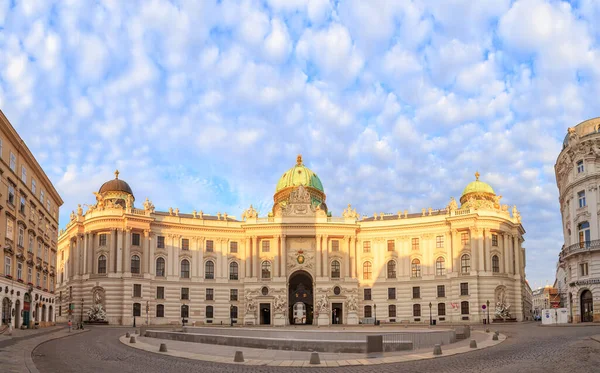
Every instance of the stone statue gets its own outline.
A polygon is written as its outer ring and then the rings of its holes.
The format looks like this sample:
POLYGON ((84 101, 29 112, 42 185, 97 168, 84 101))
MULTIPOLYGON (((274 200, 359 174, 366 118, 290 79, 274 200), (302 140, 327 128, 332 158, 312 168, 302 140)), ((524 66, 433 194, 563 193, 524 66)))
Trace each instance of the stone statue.
POLYGON ((96 206, 99 210, 103 210, 105 208, 105 204, 104 199, 99 193, 95 192, 94 193, 95 197, 96 195, 96 206))
POLYGON ((173 211, 175 212, 175 216, 179 216, 179 210, 180 212, 179 208, 177 208, 173 211))
POLYGON ((281 313, 285 314, 287 309, 287 303, 284 296, 280 294, 275 297, 274 302, 274 309, 275 313, 281 313))
POLYGON ((155 208, 153 204, 149 200, 147 197, 145 201, 143 204, 145 212, 154 212, 155 208))
POLYGON ((354 211, 351 207, 351 203, 350 205, 349 203, 347 209, 343 210, 342 216, 345 218, 358 218, 359 215, 357 213, 355 208, 354 211))
POLYGON ((246 315, 250 315, 255 316, 256 310, 256 304, 250 294, 251 293, 247 293, 245 296, 246 311, 246 315))
POLYGON ((451 197, 449 204, 447 206, 448 211, 450 211, 452 212, 458 209, 458 206, 456 201, 454 197, 451 197))
POLYGON ((509 310, 510 306, 507 301, 506 290, 504 286, 499 286, 495 292, 496 298, 496 302, 495 317, 505 319, 511 317, 509 310))
POLYGON ((203 212, 201 209, 200 212, 198 214, 198 218, 203 219, 203 212))
POLYGON ((71 221, 75 220, 76 216, 74 211, 72 211, 70 215, 70 219, 71 221))
POLYGON ((197 211, 195 210, 193 210, 192 214, 194 219, 195 218, 197 217, 197 211))
POLYGON ((574 127, 569 127, 568 130, 568 141, 569 145, 570 145, 578 141, 579 140, 579 136, 576 131, 574 127))
POLYGON ((252 218, 256 218, 257 216, 257 211, 253 208, 252 203, 249 208, 247 210, 246 209, 242 215, 242 220, 246 220, 252 218))
POLYGON ((78 204, 77 212, 77 216, 83 216, 83 210, 81 204, 78 204))
POLYGON ((358 311, 358 304, 356 295, 352 295, 348 298, 347 305, 348 309, 350 312, 354 312, 358 311))
POLYGON ((132 195, 128 195, 126 199, 126 207, 128 210, 133 208, 134 199, 132 195))
POLYGON ((169 210, 169 215, 172 216, 173 216, 173 208, 171 207, 170 206, 168 212, 169 210))
POLYGON ((225 212, 223 215, 223 218, 226 222, 227 220, 228 214, 225 212))
POLYGON ((327 296, 324 294, 322 294, 317 302, 317 307, 316 307, 319 314, 327 314, 328 312, 328 305, 327 296))

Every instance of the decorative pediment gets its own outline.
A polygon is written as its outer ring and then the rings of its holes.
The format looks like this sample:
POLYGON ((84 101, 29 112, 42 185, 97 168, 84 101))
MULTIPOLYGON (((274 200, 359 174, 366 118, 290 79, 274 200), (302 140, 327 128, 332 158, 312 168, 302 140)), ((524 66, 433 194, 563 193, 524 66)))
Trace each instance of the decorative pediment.
POLYGON ((304 186, 299 186, 291 192, 287 203, 283 204, 280 210, 278 208, 275 212, 275 216, 279 216, 279 212, 283 216, 294 216, 311 217, 316 216, 317 209, 312 205, 311 201, 311 197, 309 192, 304 186))

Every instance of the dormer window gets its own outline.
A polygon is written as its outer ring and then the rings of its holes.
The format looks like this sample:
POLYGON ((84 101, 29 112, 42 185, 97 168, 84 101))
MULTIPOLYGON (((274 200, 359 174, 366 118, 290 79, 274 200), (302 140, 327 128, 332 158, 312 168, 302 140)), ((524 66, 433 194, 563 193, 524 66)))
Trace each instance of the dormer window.
POLYGON ((577 162, 577 173, 583 173, 584 171, 584 165, 583 160, 581 160, 577 162))

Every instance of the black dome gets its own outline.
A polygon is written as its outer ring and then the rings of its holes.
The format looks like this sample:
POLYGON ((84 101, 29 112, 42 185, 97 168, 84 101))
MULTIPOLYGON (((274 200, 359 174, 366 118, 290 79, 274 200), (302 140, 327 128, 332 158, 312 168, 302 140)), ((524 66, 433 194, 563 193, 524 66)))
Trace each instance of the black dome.
POLYGON ((122 180, 118 179, 119 172, 117 170, 115 173, 115 179, 109 181, 104 183, 101 187, 99 191, 100 194, 107 192, 115 191, 120 192, 124 192, 133 195, 132 190, 128 183, 122 180))

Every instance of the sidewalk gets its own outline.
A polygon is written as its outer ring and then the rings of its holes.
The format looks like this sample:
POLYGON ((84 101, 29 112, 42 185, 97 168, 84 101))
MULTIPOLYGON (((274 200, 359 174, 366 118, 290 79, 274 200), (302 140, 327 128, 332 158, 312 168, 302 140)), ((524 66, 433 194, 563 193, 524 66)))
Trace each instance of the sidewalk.
MULTIPOLYGON (((375 358, 369 358, 364 354, 326 353, 318 353, 322 364, 314 365, 309 364, 311 352, 299 351, 270 350, 230 346, 216 345, 177 341, 143 337, 136 335, 136 344, 129 343, 129 338, 120 337, 121 342, 133 348, 141 349, 150 352, 191 359, 222 363, 232 363, 236 351, 242 351, 246 362, 235 364, 252 365, 310 367, 365 365, 372 365, 408 361, 426 359, 437 357, 433 355, 432 348, 410 351, 392 352, 384 353, 375 358), (168 353, 158 353, 160 343, 167 343, 168 353)), ((492 341, 492 333, 474 331, 471 338, 477 341, 478 349, 490 347, 502 342, 507 338, 501 334, 498 341, 492 341)), ((469 347, 470 339, 451 344, 442 346, 443 356, 448 356, 476 350, 469 347)))
POLYGON ((32 360, 32 351, 40 344, 50 340, 61 338, 85 332, 89 330, 76 331, 68 332, 68 328, 61 326, 55 326, 39 329, 13 330, 13 336, 4 335, 0 336, 0 365, 2 373, 39 373, 32 360))

